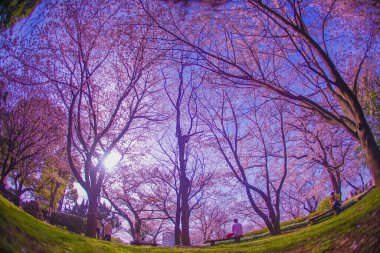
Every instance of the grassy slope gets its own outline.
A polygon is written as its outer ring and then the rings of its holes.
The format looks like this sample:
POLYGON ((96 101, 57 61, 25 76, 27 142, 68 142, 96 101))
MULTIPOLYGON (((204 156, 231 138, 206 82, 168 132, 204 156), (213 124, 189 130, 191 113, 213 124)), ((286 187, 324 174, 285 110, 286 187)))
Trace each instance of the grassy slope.
POLYGON ((234 252, 238 253, 249 252, 380 252, 380 201, 380 189, 376 189, 356 204, 341 214, 318 224, 293 232, 277 236, 268 237, 244 243, 205 248, 198 248, 186 249, 182 248, 136 247, 107 242, 76 235, 63 231, 33 218, 6 201, 0 195, 0 252, 36 252, 40 253, 55 252, 79 252, 83 253, 108 252, 211 252, 234 252))

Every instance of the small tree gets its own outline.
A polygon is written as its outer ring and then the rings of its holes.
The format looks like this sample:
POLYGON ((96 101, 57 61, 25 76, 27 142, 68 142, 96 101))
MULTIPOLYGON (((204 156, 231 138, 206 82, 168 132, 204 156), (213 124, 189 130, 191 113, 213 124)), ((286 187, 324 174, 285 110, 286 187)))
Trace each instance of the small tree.
POLYGON ((22 188, 30 175, 29 186, 32 185, 32 176, 36 177, 37 170, 39 170, 41 164, 51 151, 55 149, 60 141, 62 141, 62 136, 64 132, 64 126, 62 121, 64 114, 59 108, 55 106, 48 99, 35 98, 27 99, 22 99, 17 102, 16 106, 6 113, 1 114, 0 153, 1 174, 0 175, 0 188, 5 189, 7 176, 12 172, 19 198, 24 191, 28 191, 22 188))

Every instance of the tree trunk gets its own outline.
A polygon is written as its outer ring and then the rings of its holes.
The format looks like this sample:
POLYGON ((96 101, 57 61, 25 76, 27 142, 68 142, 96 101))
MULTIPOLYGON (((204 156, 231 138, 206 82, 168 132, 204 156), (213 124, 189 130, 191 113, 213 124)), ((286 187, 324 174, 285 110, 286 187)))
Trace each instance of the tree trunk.
MULTIPOLYGON (((268 216, 257 206, 254 200, 249 188, 247 186, 246 188, 246 192, 250 203, 257 215, 259 215, 266 225, 271 235, 279 234, 277 228, 275 228, 268 216)), ((265 202, 268 203, 268 199, 264 199, 265 202)), ((273 214, 274 216, 274 213, 273 214)))
POLYGON ((55 184, 54 190, 51 192, 51 196, 49 206, 53 209, 51 210, 55 211, 55 207, 54 204, 57 193, 59 188, 61 184, 60 183, 56 183, 58 184, 55 184))
POLYGON ((3 165, 0 181, 0 189, 5 189, 7 186, 7 181, 8 175, 11 170, 4 165, 3 165))
POLYGON ((14 198, 14 202, 13 202, 16 206, 20 206, 21 202, 21 197, 22 193, 20 194, 21 193, 17 193, 14 198))
POLYGON ((88 194, 89 200, 89 204, 87 216, 86 235, 86 236, 95 238, 96 234, 97 208, 97 196, 94 196, 97 194, 89 193, 88 194))
POLYGON ((273 227, 272 232, 270 229, 270 234, 273 235, 277 235, 281 234, 280 222, 276 220, 272 220, 272 223, 273 227))
POLYGON ((175 227, 174 231, 175 241, 175 245, 180 245, 181 243, 181 231, 180 227, 181 213, 181 206, 180 195, 177 195, 177 202, 175 218, 175 227))
POLYGON ((357 130, 359 138, 359 142, 360 142, 364 152, 366 158, 366 162, 368 167, 370 170, 376 186, 380 186, 380 152, 379 148, 376 143, 371 130, 367 122, 363 122, 365 123, 360 124, 357 126, 357 130))
POLYGON ((138 241, 139 243, 141 236, 141 228, 142 224, 141 220, 137 220, 135 223, 134 233, 133 236, 134 240, 138 241))
POLYGON ((6 179, 7 177, 3 175, 1 175, 0 182, 0 189, 5 189, 6 187, 6 179))
POLYGON ((186 171, 185 148, 186 144, 189 139, 181 134, 180 130, 177 130, 178 144, 179 157, 180 183, 180 189, 179 189, 181 200, 181 244, 185 246, 190 246, 189 223, 190 214, 189 201, 189 179, 187 178, 186 171))
POLYGON ((339 194, 339 200, 341 200, 341 182, 339 172, 335 173, 332 170, 334 169, 328 168, 327 170, 329 174, 331 183, 333 188, 333 191, 337 194, 339 194))
POLYGON ((188 202, 189 196, 189 180, 185 175, 183 180, 182 196, 182 200, 181 221, 182 228, 181 233, 181 237, 182 245, 187 246, 191 246, 190 242, 189 225, 190 213, 189 200, 188 202))
POLYGON ((270 199, 267 199, 266 201, 267 207, 269 211, 269 215, 270 221, 272 225, 271 229, 268 228, 271 235, 277 235, 281 234, 280 222, 279 211, 277 215, 276 214, 274 210, 271 202, 270 199))

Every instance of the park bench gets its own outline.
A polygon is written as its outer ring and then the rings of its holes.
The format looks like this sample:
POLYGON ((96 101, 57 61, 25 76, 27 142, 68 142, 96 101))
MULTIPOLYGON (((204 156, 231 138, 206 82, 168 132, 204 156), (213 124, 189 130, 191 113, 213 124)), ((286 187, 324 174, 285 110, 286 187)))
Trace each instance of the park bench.
POLYGON ((319 214, 308 219, 308 220, 310 223, 314 223, 316 221, 321 217, 327 215, 332 215, 334 211, 332 210, 334 209, 329 209, 319 214))
POLYGON ((143 242, 139 242, 139 244, 137 245, 142 246, 158 246, 158 244, 157 243, 143 242))
POLYGON ((153 243, 142 241, 139 242, 135 241, 131 241, 130 245, 131 243, 131 245, 140 246, 158 246, 158 245, 157 243, 153 243))
POLYGON ((210 246, 215 246, 215 242, 226 241, 230 240, 234 240, 235 243, 240 243, 240 238, 243 236, 240 236, 238 237, 225 238, 221 239, 211 239, 204 242, 205 243, 210 243, 210 246))

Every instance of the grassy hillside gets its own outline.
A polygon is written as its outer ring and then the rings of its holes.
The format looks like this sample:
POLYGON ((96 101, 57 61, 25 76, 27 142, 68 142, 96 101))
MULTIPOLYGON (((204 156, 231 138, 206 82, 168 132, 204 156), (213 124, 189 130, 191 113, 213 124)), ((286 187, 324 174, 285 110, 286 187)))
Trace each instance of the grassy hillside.
POLYGON ((380 188, 371 192, 360 201, 339 215, 315 225, 289 233, 277 236, 273 236, 242 243, 203 248, 176 248, 142 247, 128 246, 84 237, 61 230, 42 222, 23 212, 0 196, 0 252, 26 252, 35 253, 66 252, 95 253, 102 252, 106 253, 112 252, 193 252, 243 253, 254 252, 380 252, 380 188))

